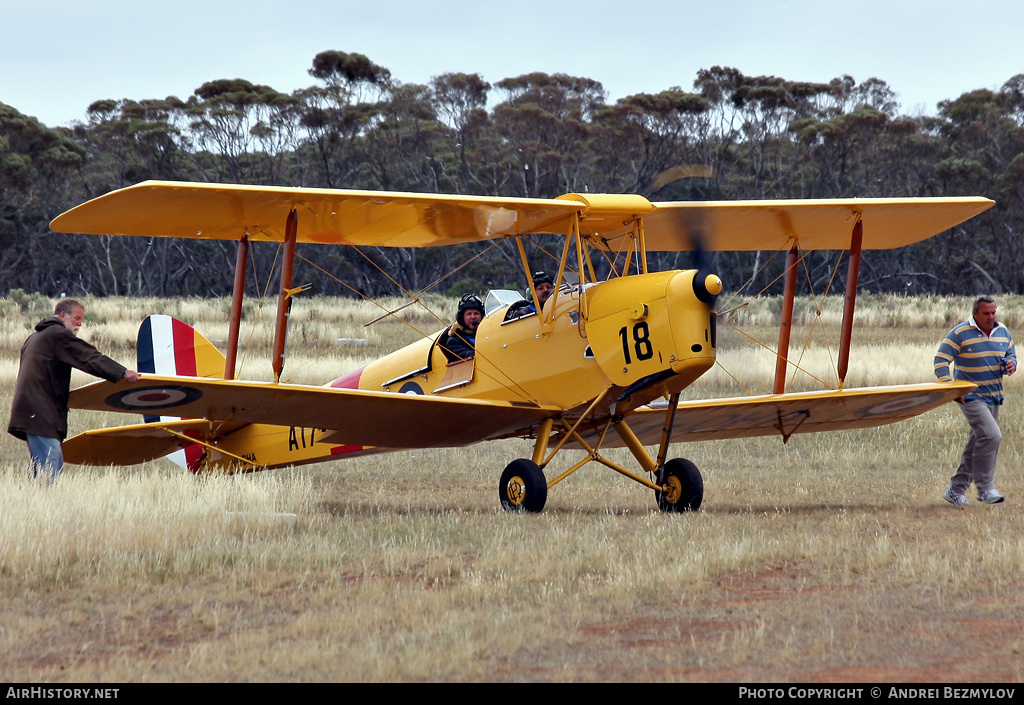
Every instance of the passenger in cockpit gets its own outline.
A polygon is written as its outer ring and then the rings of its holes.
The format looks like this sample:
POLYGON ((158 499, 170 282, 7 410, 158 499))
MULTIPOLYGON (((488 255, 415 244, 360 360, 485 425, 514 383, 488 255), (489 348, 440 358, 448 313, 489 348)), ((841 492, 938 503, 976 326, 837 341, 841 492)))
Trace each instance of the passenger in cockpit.
POLYGON ((451 362, 469 359, 475 357, 475 340, 478 327, 484 315, 484 306, 479 297, 474 294, 466 294, 461 298, 456 317, 456 322, 443 336, 439 343, 446 358, 451 362))

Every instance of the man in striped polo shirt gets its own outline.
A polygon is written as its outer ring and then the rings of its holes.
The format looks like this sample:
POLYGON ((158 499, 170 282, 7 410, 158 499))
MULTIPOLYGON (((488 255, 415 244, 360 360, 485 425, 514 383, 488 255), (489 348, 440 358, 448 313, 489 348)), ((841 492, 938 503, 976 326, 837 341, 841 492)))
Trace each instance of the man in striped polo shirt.
POLYGON ((1003 403, 1002 376, 1014 374, 1016 367, 1015 349, 1010 333, 1004 325, 996 320, 996 303, 991 296, 982 296, 975 301, 972 318, 954 327, 941 343, 934 359, 935 374, 940 381, 962 380, 978 384, 977 389, 957 399, 970 427, 970 434, 958 468, 943 498, 960 509, 968 504, 966 493, 972 481, 976 486, 979 501, 992 504, 1003 502, 1004 498, 994 485, 996 459, 1002 436, 998 423, 999 412, 1003 403), (951 363, 955 369, 950 373, 951 363))

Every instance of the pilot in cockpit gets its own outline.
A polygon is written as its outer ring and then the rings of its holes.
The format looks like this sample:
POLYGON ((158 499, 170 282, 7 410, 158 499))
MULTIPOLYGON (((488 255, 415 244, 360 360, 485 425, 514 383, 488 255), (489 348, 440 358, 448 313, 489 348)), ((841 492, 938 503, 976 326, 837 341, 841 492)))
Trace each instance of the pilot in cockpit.
MULTIPOLYGON (((534 288, 536 292, 538 301, 542 307, 554 291, 553 281, 549 275, 542 271, 534 273, 533 278, 534 288)), ((531 304, 529 308, 531 311, 536 312, 535 307, 531 304)))
MULTIPOLYGON (((533 274, 533 284, 537 295, 537 299, 543 309, 544 304, 551 296, 554 292, 554 287, 552 278, 542 270, 533 274)), ((511 306, 505 317, 506 321, 514 320, 528 315, 537 313, 537 308, 532 301, 523 300, 511 306)))

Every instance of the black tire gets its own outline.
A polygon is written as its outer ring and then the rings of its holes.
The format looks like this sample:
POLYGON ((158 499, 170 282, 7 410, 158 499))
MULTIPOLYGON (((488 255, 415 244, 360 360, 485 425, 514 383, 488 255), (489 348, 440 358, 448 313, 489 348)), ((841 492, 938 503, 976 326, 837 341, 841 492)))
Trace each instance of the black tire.
POLYGON ((530 460, 524 459, 517 459, 508 465, 502 473, 499 483, 499 498, 503 509, 512 512, 527 512, 534 513, 541 512, 545 505, 547 497, 547 484, 543 473, 539 466, 530 460))
POLYGON ((669 489, 656 491, 656 498, 660 510, 668 512, 678 512, 695 511, 701 506, 704 492, 703 479, 697 467, 691 461, 684 459, 672 459, 665 464, 664 473, 664 483, 669 489))

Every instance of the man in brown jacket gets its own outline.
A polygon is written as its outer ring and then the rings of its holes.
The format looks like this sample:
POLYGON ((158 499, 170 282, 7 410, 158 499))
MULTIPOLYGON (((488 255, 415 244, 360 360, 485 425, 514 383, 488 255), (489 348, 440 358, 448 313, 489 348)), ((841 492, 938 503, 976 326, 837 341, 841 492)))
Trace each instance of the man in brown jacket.
POLYGON ((49 468, 51 483, 60 474, 63 464, 61 443, 66 437, 71 371, 73 367, 115 383, 123 378, 136 383, 141 376, 98 352, 93 346, 77 337, 84 315, 84 308, 74 299, 63 299, 56 306, 54 316, 40 321, 22 347, 19 372, 14 395, 8 432, 27 442, 31 459, 31 472, 34 478, 42 468, 49 468))

